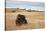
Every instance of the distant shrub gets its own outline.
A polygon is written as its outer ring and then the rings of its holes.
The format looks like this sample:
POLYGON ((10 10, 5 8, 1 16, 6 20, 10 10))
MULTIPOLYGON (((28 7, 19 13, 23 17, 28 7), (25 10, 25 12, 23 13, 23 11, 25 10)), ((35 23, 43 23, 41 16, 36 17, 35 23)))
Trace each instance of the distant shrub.
POLYGON ((11 12, 15 12, 17 11, 13 11, 11 12))
POLYGON ((27 12, 31 12, 29 9, 27 12))

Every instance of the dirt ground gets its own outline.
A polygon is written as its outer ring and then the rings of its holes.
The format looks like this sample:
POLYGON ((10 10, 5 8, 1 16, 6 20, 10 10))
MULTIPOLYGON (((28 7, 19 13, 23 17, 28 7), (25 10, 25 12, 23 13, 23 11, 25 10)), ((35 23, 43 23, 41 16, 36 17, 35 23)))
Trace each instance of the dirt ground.
POLYGON ((43 23, 45 23, 44 18, 44 12, 17 12, 13 13, 6 13, 6 30, 14 30, 27 29, 37 29, 44 28, 45 24, 43 23), (24 24, 20 26, 16 26, 15 21, 17 17, 18 13, 19 14, 25 15, 26 19, 28 23, 29 24, 24 25, 24 24))

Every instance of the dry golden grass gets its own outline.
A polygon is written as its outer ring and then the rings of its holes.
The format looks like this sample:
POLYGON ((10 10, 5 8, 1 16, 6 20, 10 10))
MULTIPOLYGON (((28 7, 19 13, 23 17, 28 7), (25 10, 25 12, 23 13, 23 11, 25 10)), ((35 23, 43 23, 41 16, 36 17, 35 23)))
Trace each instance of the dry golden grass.
POLYGON ((6 28, 7 30, 11 30, 22 29, 33 29, 44 28, 44 24, 45 26, 44 21, 44 12, 17 12, 13 13, 6 13, 6 28), (19 14, 25 15, 25 16, 27 20, 28 24, 24 25, 24 24, 20 26, 16 26, 15 21, 17 17, 18 13, 19 14))

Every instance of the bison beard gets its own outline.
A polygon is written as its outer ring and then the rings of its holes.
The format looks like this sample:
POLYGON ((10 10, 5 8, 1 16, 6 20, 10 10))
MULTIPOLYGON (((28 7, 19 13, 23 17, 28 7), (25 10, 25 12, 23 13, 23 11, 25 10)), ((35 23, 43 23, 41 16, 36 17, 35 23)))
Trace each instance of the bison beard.
POLYGON ((17 25, 27 24, 27 22, 24 15, 22 15, 18 14, 15 24, 16 22, 16 26, 17 25))

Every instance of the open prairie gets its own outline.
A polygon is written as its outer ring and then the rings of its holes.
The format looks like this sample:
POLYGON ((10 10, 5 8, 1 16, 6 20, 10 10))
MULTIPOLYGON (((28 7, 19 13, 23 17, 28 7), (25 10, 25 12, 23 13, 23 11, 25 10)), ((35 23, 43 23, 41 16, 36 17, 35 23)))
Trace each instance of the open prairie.
POLYGON ((43 23, 45 23, 44 18, 44 12, 16 12, 14 13, 6 13, 6 29, 9 30, 14 30, 27 29, 37 29, 44 28, 45 24, 43 23), (16 26, 15 22, 18 14, 20 14, 25 15, 26 19, 28 23, 29 24, 24 25, 24 24, 20 26, 16 26))

